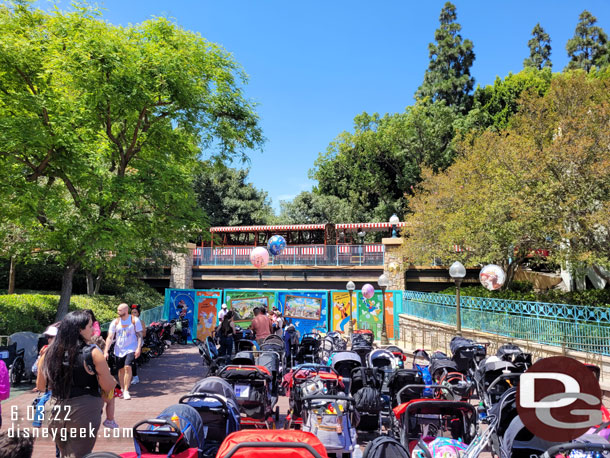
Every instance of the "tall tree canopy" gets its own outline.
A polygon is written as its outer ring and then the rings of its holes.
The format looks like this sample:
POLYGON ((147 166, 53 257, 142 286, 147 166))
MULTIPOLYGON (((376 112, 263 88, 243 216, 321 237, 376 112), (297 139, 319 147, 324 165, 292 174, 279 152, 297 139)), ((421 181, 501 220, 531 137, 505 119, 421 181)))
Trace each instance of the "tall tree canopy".
POLYGON ((456 22, 457 17, 456 8, 451 2, 446 2, 440 14, 440 26, 435 32, 435 43, 429 43, 429 51, 430 63, 425 73, 423 83, 416 92, 416 98, 421 99, 428 98, 432 101, 445 101, 447 105, 454 108, 459 112, 463 114, 469 110, 471 103, 471 94, 474 84, 474 79, 469 72, 475 59, 472 42, 460 36, 461 25, 456 22))
POLYGON ((536 249, 550 249, 555 260, 590 265, 610 266, 610 158, 608 154, 610 114, 610 84, 607 78, 589 78, 580 73, 556 76, 544 97, 532 92, 524 94, 518 113, 508 129, 501 132, 487 132, 461 144, 461 155, 445 173, 437 174, 427 171, 419 191, 411 200, 412 215, 406 254, 416 262, 430 262, 435 256, 448 260, 459 257, 474 263, 498 262, 504 265, 511 279, 516 267, 536 249), (460 244, 466 251, 460 254, 453 253, 453 244, 460 244))
POLYGON ((319 194, 311 192, 301 192, 291 201, 280 201, 280 214, 278 218, 278 224, 306 224, 329 223, 354 222, 365 221, 366 216, 361 213, 351 206, 349 202, 336 196, 319 194))
POLYGON ((538 22, 532 31, 532 37, 528 42, 530 53, 529 57, 525 59, 523 64, 524 68, 531 67, 540 70, 544 68, 552 69, 552 63, 550 59, 551 51, 551 40, 549 35, 544 30, 538 22))
POLYGON ((271 224, 274 217, 272 208, 266 192, 255 188, 251 183, 247 183, 248 170, 231 168, 220 165, 215 165, 210 161, 205 161, 198 165, 193 183, 198 204, 207 216, 210 226, 271 224))
POLYGON ((52 253, 65 268, 58 318, 67 313, 74 272, 82 266, 93 264, 100 252, 112 252, 114 257, 128 260, 146 254, 151 250, 183 243, 202 227, 203 219, 195 204, 191 175, 203 147, 220 160, 243 155, 243 150, 260 144, 261 134, 252 105, 243 96, 244 75, 230 55, 219 47, 163 18, 158 18, 126 27, 113 26, 101 20, 96 12, 87 7, 77 7, 71 12, 54 11, 49 13, 33 8, 28 0, 5 2, 0 8, 0 199, 20 205, 21 223, 33 248, 52 253))
POLYGON ((607 36, 601 27, 595 25, 598 21, 589 11, 585 10, 579 15, 579 21, 576 27, 574 37, 568 40, 566 47, 570 60, 566 68, 569 69, 582 69, 588 72, 595 66, 599 66, 605 61, 607 52, 606 45, 607 41, 607 36))
POLYGON ((319 156, 309 176, 319 181, 315 193, 324 195, 335 196, 349 203, 355 214, 365 216, 368 220, 386 221, 394 212, 401 216, 405 214, 406 204, 403 199, 404 193, 411 193, 412 187, 419 182, 422 167, 427 166, 437 170, 443 169, 451 163, 453 156, 452 140, 453 136, 453 124, 457 117, 456 112, 441 101, 430 104, 417 103, 404 113, 385 116, 362 114, 354 118, 354 132, 343 132, 329 146, 326 153, 319 156))

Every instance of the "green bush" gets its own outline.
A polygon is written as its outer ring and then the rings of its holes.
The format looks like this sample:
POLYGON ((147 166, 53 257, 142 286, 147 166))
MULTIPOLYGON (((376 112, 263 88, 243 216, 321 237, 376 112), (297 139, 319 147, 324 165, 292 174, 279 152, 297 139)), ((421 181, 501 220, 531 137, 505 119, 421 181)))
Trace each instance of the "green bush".
MULTIPOLYGON (((0 296, 0 335, 8 335, 22 331, 29 331, 37 333, 43 332, 49 324, 54 323, 59 301, 59 295, 45 294, 5 294, 0 296)), ((117 305, 123 302, 130 304, 140 304, 144 310, 163 305, 163 297, 155 290, 142 283, 128 286, 118 296, 100 295, 93 296, 81 295, 75 295, 71 297, 70 311, 84 309, 91 309, 100 323, 104 324, 115 318, 117 305)))
MULTIPOLYGON (((509 290, 490 291, 482 286, 469 286, 461 288, 461 295, 466 296, 528 301, 580 305, 610 307, 610 289, 597 290, 593 289, 584 291, 564 292, 557 290, 550 290, 538 293, 534 292, 530 284, 526 282, 515 282, 509 290)), ((441 292, 443 294, 455 294, 455 288, 451 287, 441 292)))

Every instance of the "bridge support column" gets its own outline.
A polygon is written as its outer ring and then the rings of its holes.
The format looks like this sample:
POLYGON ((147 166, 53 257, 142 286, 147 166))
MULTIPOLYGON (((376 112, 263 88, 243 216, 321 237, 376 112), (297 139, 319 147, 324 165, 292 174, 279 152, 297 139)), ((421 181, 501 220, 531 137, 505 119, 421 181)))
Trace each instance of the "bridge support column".
POLYGON ((172 253, 172 263, 170 277, 170 288, 183 289, 193 289, 193 284, 192 272, 193 266, 193 251, 196 247, 196 245, 189 242, 186 246, 186 253, 172 253))
POLYGON ((405 290, 405 272, 403 268, 403 258, 400 252, 404 240, 401 238, 383 238, 382 241, 385 249, 384 256, 384 273, 388 276, 389 280, 388 290, 405 290))

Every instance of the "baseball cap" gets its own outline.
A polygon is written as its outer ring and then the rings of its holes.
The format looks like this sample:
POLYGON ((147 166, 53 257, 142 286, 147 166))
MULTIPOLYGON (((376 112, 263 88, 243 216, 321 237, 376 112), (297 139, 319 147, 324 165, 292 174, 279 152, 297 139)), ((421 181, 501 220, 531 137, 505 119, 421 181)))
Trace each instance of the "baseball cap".
POLYGON ((55 326, 51 325, 45 330, 44 335, 48 336, 53 337, 57 336, 58 330, 59 329, 55 326))
POLYGON ((226 303, 223 303, 221 307, 221 308, 226 309, 227 307, 226 303))

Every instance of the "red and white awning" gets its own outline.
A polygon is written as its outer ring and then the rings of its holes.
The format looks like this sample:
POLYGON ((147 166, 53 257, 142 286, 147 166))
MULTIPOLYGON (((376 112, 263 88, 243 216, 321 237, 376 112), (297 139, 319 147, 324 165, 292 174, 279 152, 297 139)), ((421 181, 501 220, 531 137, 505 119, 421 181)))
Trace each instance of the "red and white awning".
POLYGON ((209 232, 258 232, 281 231, 315 230, 320 230, 325 228, 326 224, 310 224, 308 225, 276 225, 254 226, 240 226, 218 227, 211 227, 209 232))
MULTIPOLYGON (((392 224, 388 222, 380 222, 376 223, 342 223, 336 224, 336 229, 339 230, 341 229, 346 230, 357 230, 361 229, 365 231, 369 230, 382 229, 388 229, 392 228, 392 224)), ((403 227, 408 224, 405 222, 400 222, 395 225, 398 227, 403 227)))

